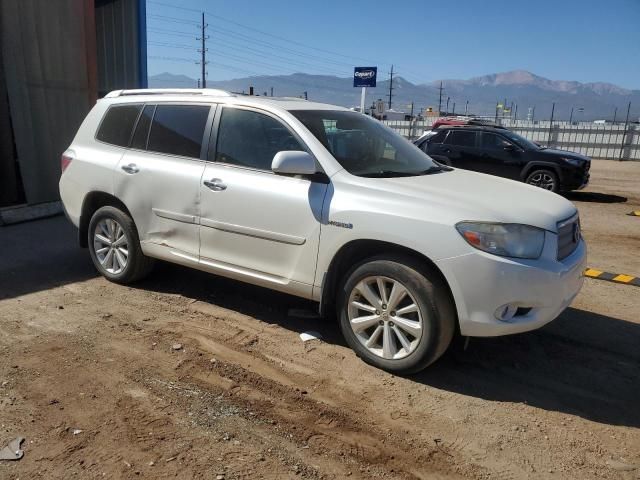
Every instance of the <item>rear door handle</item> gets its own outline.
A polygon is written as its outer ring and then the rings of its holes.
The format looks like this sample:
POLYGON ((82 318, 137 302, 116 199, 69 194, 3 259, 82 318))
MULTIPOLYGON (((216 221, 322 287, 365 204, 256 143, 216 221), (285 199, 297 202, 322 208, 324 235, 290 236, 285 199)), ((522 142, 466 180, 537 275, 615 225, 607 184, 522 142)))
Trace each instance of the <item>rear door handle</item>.
POLYGON ((139 171, 139 169, 135 164, 131 163, 130 164, 121 166, 123 167, 120 168, 127 173, 132 174, 138 173, 139 171))
POLYGON ((227 187, 222 181, 221 179, 215 178, 213 179, 204 181, 203 184, 213 191, 222 191, 226 189, 227 187))

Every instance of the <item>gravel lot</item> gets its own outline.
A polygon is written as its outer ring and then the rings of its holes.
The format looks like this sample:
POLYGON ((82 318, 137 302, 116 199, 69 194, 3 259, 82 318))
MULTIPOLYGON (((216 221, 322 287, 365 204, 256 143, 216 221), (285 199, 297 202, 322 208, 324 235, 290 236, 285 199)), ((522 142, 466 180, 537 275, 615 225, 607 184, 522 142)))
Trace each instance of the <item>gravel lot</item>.
MULTIPOLYGON (((149 279, 132 288, 111 284, 95 274, 87 252, 76 247, 74 230, 63 217, 0 228, 0 448, 17 436, 25 436, 23 460, 14 462, 0 461, 0 478, 201 478, 205 479, 302 478, 430 478, 514 479, 529 478, 586 479, 591 478, 640 479, 640 288, 589 279, 574 305, 548 326, 536 332, 493 339, 472 339, 466 352, 459 341, 444 358, 422 373, 405 379, 365 366, 343 343, 334 324, 305 314, 313 305, 299 299, 163 263, 149 279), (298 334, 311 329, 322 333, 323 341, 302 342, 298 334)), ((640 207, 640 163, 599 162, 593 162, 591 187, 570 195, 580 210, 592 268, 640 276, 640 219, 625 214, 640 207)))

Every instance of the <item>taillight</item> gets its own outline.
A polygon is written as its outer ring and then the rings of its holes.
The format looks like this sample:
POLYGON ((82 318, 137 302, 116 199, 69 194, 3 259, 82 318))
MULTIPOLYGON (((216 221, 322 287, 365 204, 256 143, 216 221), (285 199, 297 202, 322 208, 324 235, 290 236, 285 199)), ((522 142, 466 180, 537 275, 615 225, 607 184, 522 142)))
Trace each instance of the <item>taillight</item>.
POLYGON ((63 153, 61 156, 61 168, 62 174, 70 164, 72 162, 73 158, 72 156, 63 153))

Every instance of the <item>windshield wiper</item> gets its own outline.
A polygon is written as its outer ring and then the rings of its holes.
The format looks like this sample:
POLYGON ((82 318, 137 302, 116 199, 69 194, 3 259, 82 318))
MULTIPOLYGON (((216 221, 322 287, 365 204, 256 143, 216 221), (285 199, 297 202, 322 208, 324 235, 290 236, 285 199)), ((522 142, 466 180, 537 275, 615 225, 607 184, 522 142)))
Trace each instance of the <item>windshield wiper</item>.
POLYGON ((363 177, 372 178, 381 178, 402 177, 421 176, 439 172, 444 171, 449 171, 450 167, 434 165, 425 170, 414 172, 407 172, 387 170, 383 170, 375 172, 369 172, 356 174, 363 177))
POLYGON ((371 172, 357 173, 356 175, 363 177, 372 178, 398 177, 402 177, 413 176, 419 175, 421 173, 407 172, 396 171, 388 170, 379 170, 381 171, 371 172))
POLYGON ((443 171, 448 171, 452 170, 448 167, 443 165, 442 166, 438 165, 434 165, 423 171, 419 172, 419 175, 426 175, 436 173, 443 171))

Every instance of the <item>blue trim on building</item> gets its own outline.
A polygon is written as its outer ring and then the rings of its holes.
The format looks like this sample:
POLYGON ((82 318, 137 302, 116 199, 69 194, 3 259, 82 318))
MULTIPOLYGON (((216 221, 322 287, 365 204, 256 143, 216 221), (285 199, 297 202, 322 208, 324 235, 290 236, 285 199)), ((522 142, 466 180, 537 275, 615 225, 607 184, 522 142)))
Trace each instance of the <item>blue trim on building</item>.
POLYGON ((147 58, 147 40, 146 17, 146 0, 138 0, 138 27, 139 57, 139 68, 140 88, 148 88, 147 58))

